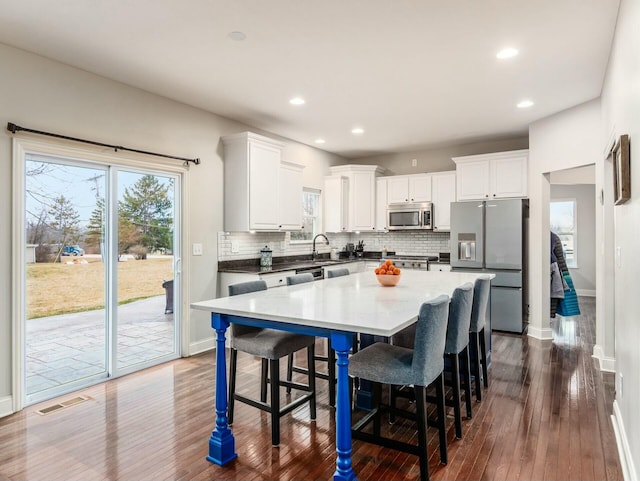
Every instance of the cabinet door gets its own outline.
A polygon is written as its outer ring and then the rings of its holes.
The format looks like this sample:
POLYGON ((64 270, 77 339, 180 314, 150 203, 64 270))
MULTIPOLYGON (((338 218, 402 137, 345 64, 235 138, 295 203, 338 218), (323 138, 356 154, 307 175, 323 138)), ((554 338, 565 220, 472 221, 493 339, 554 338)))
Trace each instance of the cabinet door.
POLYGON ((351 219, 349 223, 350 230, 355 231, 370 231, 375 229, 375 174, 368 172, 353 172, 350 177, 349 193, 350 211, 351 219))
POLYGON ((387 229, 387 179, 381 178, 376 179, 376 230, 383 231, 387 229))
POLYGON ((297 166, 293 164, 281 163, 280 170, 279 188, 278 192, 280 208, 279 223, 280 230, 287 231, 301 230, 302 226, 302 166, 297 166))
POLYGON ((280 159, 281 153, 279 149, 266 145, 262 145, 256 142, 250 142, 249 151, 249 229, 254 230, 277 230, 279 225, 279 202, 277 193, 279 187, 280 159))
POLYGON ((434 231, 450 231, 450 221, 451 217, 450 210, 450 204, 456 200, 456 172, 448 172, 440 174, 432 174, 432 198, 434 210, 434 231))
POLYGON ((324 186, 324 232, 341 232, 347 230, 348 210, 348 179, 340 176, 333 176, 329 177, 325 177, 324 186))
POLYGON ((432 202, 432 179, 431 175, 413 175, 408 178, 409 196, 409 202, 432 202))
POLYGON ((388 204, 406 203, 409 202, 409 196, 408 177, 400 176, 395 176, 387 178, 387 200, 388 204))
POLYGON ((489 170, 489 160, 479 160, 477 161, 459 162, 456 166, 456 182, 457 200, 461 201, 466 200, 480 200, 488 197, 490 189, 489 183, 490 179, 489 170))
POLYGON ((517 157, 496 159, 492 161, 492 197, 497 198, 503 198, 514 197, 518 198, 527 196, 527 156, 523 155, 517 157))

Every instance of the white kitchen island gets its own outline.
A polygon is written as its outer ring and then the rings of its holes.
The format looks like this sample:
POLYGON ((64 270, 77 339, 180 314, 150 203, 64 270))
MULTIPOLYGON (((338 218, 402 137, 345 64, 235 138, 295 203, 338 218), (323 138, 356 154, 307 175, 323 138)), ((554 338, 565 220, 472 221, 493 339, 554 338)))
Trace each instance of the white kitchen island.
POLYGON ((422 303, 443 294, 451 296, 455 288, 467 282, 473 282, 480 274, 451 272, 415 271, 405 270, 397 287, 384 287, 379 285, 372 271, 247 294, 192 303, 191 308, 212 312, 212 326, 217 332, 216 375, 216 426, 209 441, 209 461, 222 466, 236 458, 235 440, 227 422, 227 380, 225 356, 225 333, 230 323, 277 329, 321 337, 330 338, 337 357, 336 445, 337 457, 334 480, 356 480, 351 461, 351 437, 348 368, 348 357, 354 333, 358 333, 389 337, 415 322, 422 303))

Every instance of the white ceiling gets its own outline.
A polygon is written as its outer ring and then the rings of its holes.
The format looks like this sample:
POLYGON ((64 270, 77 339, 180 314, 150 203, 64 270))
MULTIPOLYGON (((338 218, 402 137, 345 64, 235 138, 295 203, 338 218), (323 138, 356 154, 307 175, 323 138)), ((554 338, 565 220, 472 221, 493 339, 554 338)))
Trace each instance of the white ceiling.
POLYGON ((201 0, 0 0, 0 41, 124 83, 198 107, 312 146, 318 136, 327 140, 322 149, 351 158, 523 135, 531 122, 599 96, 611 46, 619 0, 201 0), (496 60, 497 50, 510 46, 520 49, 520 55, 510 60, 496 60), (530 109, 518 109, 515 104, 526 97, 536 102, 530 109), (303 96, 307 104, 296 108, 287 102, 293 96, 303 96), (232 30, 246 33, 246 40, 239 42, 227 37, 232 30), (355 125, 366 129, 359 137, 350 132, 355 125))

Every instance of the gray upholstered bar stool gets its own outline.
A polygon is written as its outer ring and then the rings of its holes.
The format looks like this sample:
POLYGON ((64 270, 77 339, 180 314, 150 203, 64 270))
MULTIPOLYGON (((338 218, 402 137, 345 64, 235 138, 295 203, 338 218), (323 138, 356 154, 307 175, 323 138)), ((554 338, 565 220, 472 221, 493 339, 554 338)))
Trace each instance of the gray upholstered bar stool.
POLYGON ((470 367, 468 347, 469 343, 469 335, 473 298, 473 284, 467 282, 454 290, 451 300, 444 357, 449 362, 445 364, 445 372, 451 375, 452 393, 453 399, 446 405, 451 405, 454 409, 455 431, 457 439, 462 437, 462 430, 460 396, 461 381, 460 376, 460 367, 462 367, 465 395, 466 413, 468 418, 472 418, 471 403, 470 367))
MULTIPOLYGON (((233 422, 235 400, 248 404, 271 414, 272 434, 272 445, 277 446, 280 442, 280 417, 308 401, 311 419, 316 419, 316 404, 314 354, 315 337, 270 329, 259 328, 231 323, 231 342, 228 421, 230 426, 233 422), (262 358, 261 393, 260 402, 235 392, 237 369, 237 356, 238 350, 262 358), (279 359, 303 348, 307 348, 307 357, 309 364, 308 385, 299 384, 286 381, 280 381, 279 374, 279 359), (280 396, 279 389, 281 385, 308 392, 280 409, 280 396), (267 366, 270 372, 270 403, 266 403, 267 366)), ((267 286, 265 281, 259 280, 230 285, 228 289, 231 296, 266 290, 267 286)))
MULTIPOLYGON (((302 273, 286 277, 286 282, 288 286, 301 284, 311 282, 315 279, 311 273, 302 273)), ((293 371, 308 374, 308 369, 298 367, 293 365, 294 359, 294 355, 292 353, 288 355, 287 376, 287 381, 291 381, 292 377, 293 371)), ((316 372, 316 377, 321 377, 323 373, 316 372)), ((292 388, 287 388, 287 392, 290 393, 292 388)), ((319 356, 314 356, 316 360, 319 356)))
POLYGON ((473 302, 469 335, 471 364, 475 381, 475 386, 476 400, 479 402, 482 398, 482 389, 480 380, 483 379, 484 387, 488 389, 487 350, 486 352, 485 329, 486 320, 489 310, 489 298, 491 281, 489 276, 484 275, 476 279, 474 286, 473 302), (481 375, 481 367, 482 369, 482 378, 481 375))
POLYGON ((350 272, 348 268, 338 268, 340 269, 336 269, 327 271, 327 278, 331 278, 345 276, 350 274, 350 272))
POLYGON ((428 460, 427 423, 431 424, 427 418, 425 398, 427 387, 434 384, 436 388, 437 419, 434 424, 439 428, 440 457, 442 463, 447 463, 444 386, 443 374, 444 366, 444 356, 448 314, 449 298, 443 295, 421 305, 419 312, 412 349, 380 342, 366 347, 352 356, 349 361, 349 376, 373 381, 374 409, 352 426, 352 437, 357 439, 419 456, 421 480, 429 480, 428 460), (380 436, 380 417, 384 410, 417 421, 418 446, 380 436), (401 410, 392 405, 384 405, 380 403, 381 393, 381 384, 400 385, 413 385, 416 402, 416 413, 401 410), (373 434, 362 432, 363 428, 373 420, 373 434))

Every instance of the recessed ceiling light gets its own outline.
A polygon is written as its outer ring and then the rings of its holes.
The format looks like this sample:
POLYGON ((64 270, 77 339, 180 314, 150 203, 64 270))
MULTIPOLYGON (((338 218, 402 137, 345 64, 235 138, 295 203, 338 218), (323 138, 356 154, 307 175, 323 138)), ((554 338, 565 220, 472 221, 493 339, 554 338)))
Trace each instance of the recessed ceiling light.
POLYGON ((523 100, 517 104, 517 107, 522 109, 524 108, 528 108, 534 105, 534 102, 530 100, 526 99, 524 100, 523 100))
POLYGON ((517 49, 513 48, 506 48, 501 50, 496 54, 496 58, 501 59, 506 59, 511 58, 516 56, 520 53, 517 49))
POLYGON ((295 97, 289 100, 289 102, 290 104, 295 105, 301 105, 305 104, 305 100, 303 98, 299 97, 295 97))
POLYGON ((244 41, 246 38, 246 34, 240 31, 233 31, 228 34, 228 37, 235 41, 244 41))
POLYGON ((354 134, 359 135, 364 133, 364 129, 359 127, 357 127, 351 130, 352 134, 354 134))
POLYGON ((324 144, 326 142, 325 139, 319 138, 315 140, 315 143, 320 144, 324 144))

